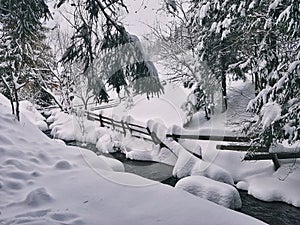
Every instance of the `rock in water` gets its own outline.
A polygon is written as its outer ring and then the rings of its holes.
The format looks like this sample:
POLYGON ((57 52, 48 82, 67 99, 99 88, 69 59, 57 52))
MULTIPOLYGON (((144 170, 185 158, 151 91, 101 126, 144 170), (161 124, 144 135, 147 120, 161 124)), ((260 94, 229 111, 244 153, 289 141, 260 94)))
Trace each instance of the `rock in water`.
POLYGON ((241 199, 239 194, 237 190, 234 186, 224 183, 218 182, 203 176, 189 176, 178 181, 175 187, 186 191, 192 194, 197 196, 208 200, 228 208, 235 209, 240 209, 242 205, 241 199))

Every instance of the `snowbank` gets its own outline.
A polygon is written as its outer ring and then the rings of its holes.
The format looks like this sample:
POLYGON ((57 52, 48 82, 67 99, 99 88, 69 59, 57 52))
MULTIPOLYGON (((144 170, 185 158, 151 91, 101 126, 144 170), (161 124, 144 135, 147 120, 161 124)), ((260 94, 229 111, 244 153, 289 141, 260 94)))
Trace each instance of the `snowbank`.
MULTIPOLYGON (((44 121, 46 120, 45 117, 40 114, 32 103, 28 101, 20 101, 20 111, 23 116, 27 116, 26 117, 29 121, 35 125, 41 130, 43 131, 48 130, 48 126, 46 122, 44 121)), ((22 116, 21 119, 22 121, 22 116)))
POLYGON ((299 187, 300 183, 300 169, 299 167, 300 163, 300 159, 296 160, 290 160, 290 162, 285 162, 276 172, 272 172, 261 174, 254 175, 250 177, 244 178, 246 179, 237 183, 237 187, 240 189, 248 190, 248 193, 253 196, 264 201, 282 201, 300 208, 300 191, 299 187))
MULTIPOLYGON (((48 129, 48 126, 46 122, 45 123, 45 118, 40 114, 32 103, 28 101, 20 101, 19 103, 21 120, 22 120, 24 116, 33 124, 39 128, 40 130, 44 131, 48 129)), ((5 96, 0 93, 0 104, 1 104, 10 108, 11 106, 10 102, 5 96)))
POLYGON ((197 158, 190 153, 186 151, 183 147, 176 142, 174 141, 173 141, 168 143, 168 147, 174 150, 175 148, 178 153, 178 159, 174 167, 173 172, 173 176, 180 178, 181 178, 192 175, 200 175, 205 176, 214 180, 230 184, 234 184, 233 179, 229 173, 221 167, 217 166, 212 163, 206 162, 202 160, 197 158))
MULTIPOLYGON (((149 120, 147 124, 151 132, 156 133, 159 139, 166 145, 169 150, 169 152, 177 156, 177 160, 174 166, 173 172, 173 176, 181 178, 192 175, 199 175, 206 176, 212 179, 230 184, 233 184, 233 179, 229 173, 225 170, 217 166, 210 162, 206 162, 196 157, 189 152, 181 145, 172 139, 166 137, 167 128, 162 124, 153 120, 149 120)), ((175 128, 178 129, 178 127, 175 128)))
POLYGON ((21 124, 13 119, 8 108, 0 105, 0 163, 1 167, 0 180, 0 209, 1 215, 0 224, 18 224, 22 223, 33 224, 87 224, 91 225, 108 224, 132 224, 136 223, 145 224, 167 224, 178 225, 187 224, 192 225, 202 223, 207 225, 224 224, 238 225, 243 224, 265 224, 255 219, 237 212, 232 211, 168 186, 157 183, 132 174, 114 172, 106 161, 92 152, 75 147, 66 147, 50 139, 43 134, 25 118, 21 124))
POLYGON ((182 179, 178 181, 175 187, 181 189, 199 197, 203 198, 223 206, 228 208, 235 209, 241 209, 242 203, 239 194, 235 187, 231 185, 226 184, 219 182, 213 180, 202 176, 191 176, 182 179))
POLYGON ((83 117, 72 115, 67 114, 63 112, 56 110, 51 111, 51 115, 47 118, 47 122, 52 123, 49 127, 51 130, 51 135, 55 138, 61 139, 67 141, 73 141, 86 142, 96 144, 98 140, 99 136, 104 135, 108 130, 108 129, 100 127, 99 123, 97 122, 90 121, 83 117))

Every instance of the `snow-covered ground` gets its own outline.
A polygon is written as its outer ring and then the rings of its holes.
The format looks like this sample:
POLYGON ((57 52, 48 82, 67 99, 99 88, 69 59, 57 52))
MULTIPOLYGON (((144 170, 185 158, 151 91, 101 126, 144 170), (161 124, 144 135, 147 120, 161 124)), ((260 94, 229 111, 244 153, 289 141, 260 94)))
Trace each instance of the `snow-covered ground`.
POLYGON ((148 102, 140 97, 135 97, 133 106, 128 111, 125 104, 120 104, 117 108, 100 111, 106 115, 116 114, 115 117, 147 126, 168 146, 162 149, 148 142, 114 132, 106 128, 101 128, 98 122, 88 121, 84 118, 68 115, 57 110, 52 110, 47 122, 51 122, 52 136, 60 139, 94 143, 100 151, 108 153, 121 150, 130 159, 146 160, 162 162, 174 166, 173 175, 182 178, 175 189, 132 174, 124 173, 124 166, 118 161, 104 157, 78 147, 66 147, 63 143, 51 140, 39 131, 47 128, 44 119, 29 102, 21 102, 22 118, 20 124, 10 114, 9 101, 0 94, 0 152, 0 224, 16 224, 20 223, 37 224, 129 224, 139 221, 144 224, 199 224, 199 219, 204 224, 260 224, 258 221, 204 200, 207 199, 223 206, 231 208, 240 208, 240 199, 235 187, 246 190, 256 198, 267 201, 282 201, 300 207, 300 177, 299 160, 286 160, 281 162, 282 166, 275 172, 271 161, 242 161, 244 152, 224 151, 216 150, 216 141, 202 141, 180 140, 178 143, 164 137, 166 133, 205 134, 231 135, 238 134, 243 122, 247 122, 253 116, 244 111, 240 104, 244 104, 251 94, 251 84, 235 83, 236 87, 230 93, 229 109, 226 114, 216 114, 207 122, 199 112, 185 129, 181 127, 181 113, 178 108, 186 95, 183 91, 176 95, 179 87, 169 86, 163 100, 153 99, 148 102), (189 152, 202 153, 202 161, 189 152), (141 112, 150 112, 144 116, 141 112))
MULTIPOLYGON (((0 190, 0 224, 54 224, 70 224, 74 225, 85 224, 89 225, 112 224, 191 224, 264 224, 253 218, 217 205, 206 200, 194 196, 188 193, 135 175, 122 172, 115 172, 110 165, 119 164, 103 157, 99 157, 91 151, 76 147, 68 147, 47 137, 23 115, 21 122, 16 121, 10 113, 10 109, 2 104, 0 104, 0 190)), ((117 166, 118 171, 121 166, 117 166)))
MULTIPOLYGON (((272 160, 260 161, 244 161, 242 160, 246 152, 225 151, 225 150, 220 151, 216 149, 216 144, 221 144, 214 141, 202 141, 180 140, 179 145, 164 139, 165 133, 193 134, 240 135, 240 131, 243 125, 252 119, 253 115, 245 111, 248 101, 254 96, 252 83, 248 81, 245 83, 238 81, 231 84, 229 88, 229 110, 225 113, 213 115, 209 121, 205 120, 202 113, 197 113, 191 123, 185 129, 181 128, 180 117, 174 115, 181 115, 180 106, 187 94, 178 87, 171 85, 167 85, 166 92, 162 99, 143 100, 140 107, 141 97, 134 98, 134 106, 128 110, 125 105, 120 104, 119 107, 101 111, 106 115, 113 115, 120 119, 130 115, 130 119, 139 124, 147 125, 160 136, 161 140, 168 144, 173 151, 164 148, 160 149, 157 147, 144 141, 129 137, 124 138, 122 135, 109 131, 101 130, 98 123, 90 122, 86 122, 89 136, 94 138, 86 137, 85 141, 93 139, 93 143, 97 144, 99 151, 106 152, 110 152, 115 151, 118 147, 129 159, 148 160, 163 162, 174 166, 173 174, 178 177, 184 177, 192 175, 200 175, 208 177, 215 180, 233 184, 233 181, 239 189, 248 190, 248 193, 259 199, 267 201, 282 201, 300 207, 300 189, 296 188, 300 186, 300 164, 299 160, 285 160, 281 162, 281 166, 278 171, 274 171, 272 160), (194 157, 188 152, 185 149, 202 154, 203 160, 198 159, 194 157), (165 108, 167 101, 169 108, 165 108), (151 118, 152 112, 154 118, 151 118)), ((76 125, 76 119, 73 118, 67 127, 63 124, 55 127, 54 135, 65 134, 70 131, 70 123, 73 123, 72 131, 78 132, 80 130, 76 125)), ((80 132, 75 139, 82 141, 80 132)))

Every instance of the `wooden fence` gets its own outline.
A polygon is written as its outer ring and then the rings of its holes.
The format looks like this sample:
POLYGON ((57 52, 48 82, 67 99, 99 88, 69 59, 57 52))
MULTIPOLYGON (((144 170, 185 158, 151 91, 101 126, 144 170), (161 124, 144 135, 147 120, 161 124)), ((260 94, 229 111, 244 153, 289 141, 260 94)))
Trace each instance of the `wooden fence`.
POLYGON ((127 122, 122 120, 120 121, 115 120, 112 118, 107 117, 100 114, 99 115, 94 113, 88 112, 87 110, 86 115, 88 120, 97 121, 99 121, 101 127, 106 127, 111 129, 116 130, 123 134, 125 137, 128 132, 133 137, 140 138, 145 140, 150 141, 156 144, 160 144, 160 143, 153 133, 147 127, 143 127, 143 126, 127 122))
POLYGON ((300 152, 277 152, 275 153, 269 152, 269 148, 265 146, 255 146, 248 144, 251 140, 247 137, 235 136, 221 136, 199 135, 186 135, 172 134, 168 134, 165 136, 172 138, 177 141, 180 139, 203 140, 217 141, 224 142, 235 143, 239 144, 230 144, 216 145, 216 148, 220 150, 227 150, 240 151, 247 152, 243 160, 272 160, 274 165, 276 171, 280 166, 279 159, 283 159, 300 158, 300 152))
MULTIPOLYGON (((180 139, 201 140, 208 141, 216 141, 232 143, 237 143, 235 144, 226 144, 216 145, 216 148, 220 150, 228 150, 248 152, 245 156, 243 160, 272 160, 274 165, 275 171, 280 167, 280 163, 278 159, 300 158, 300 152, 289 153, 283 152, 273 153, 269 152, 269 148, 262 146, 254 146, 249 144, 251 140, 247 137, 243 136, 229 136, 207 135, 195 135, 181 134, 183 135, 175 134, 166 134, 166 138, 171 138, 177 141, 180 139)), ((158 144, 162 147, 168 148, 157 136, 154 132, 151 132, 149 128, 139 125, 127 122, 122 120, 118 121, 100 114, 96 114, 85 110, 85 114, 88 120, 99 121, 101 127, 106 127, 121 132, 125 136, 129 132, 132 137, 140 138, 149 141, 153 142, 154 144, 158 144)), ((196 153, 190 152, 198 158, 202 157, 194 154, 196 153)))

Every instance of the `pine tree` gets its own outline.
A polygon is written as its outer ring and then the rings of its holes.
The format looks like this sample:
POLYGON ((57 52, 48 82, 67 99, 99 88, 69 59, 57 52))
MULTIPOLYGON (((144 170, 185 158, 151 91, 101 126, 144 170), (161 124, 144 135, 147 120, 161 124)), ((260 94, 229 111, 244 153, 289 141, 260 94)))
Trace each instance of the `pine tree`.
POLYGON ((291 142, 299 141, 299 97, 300 31, 300 13, 298 0, 281 1, 273 0, 258 1, 254 0, 246 1, 224 0, 192 0, 189 13, 194 33, 198 41, 198 52, 199 61, 206 61, 212 74, 218 79, 222 80, 223 95, 226 96, 226 74, 234 73, 236 77, 244 78, 246 72, 251 73, 254 79, 257 97, 249 103, 248 109, 258 114, 258 121, 250 128, 249 133, 255 140, 268 146, 275 142, 287 139, 291 142))
POLYGON ((264 68, 264 74, 259 74, 264 81, 256 98, 249 103, 248 109, 258 114, 259 118, 254 125, 250 127, 249 134, 253 136, 259 142, 268 145, 286 140, 292 143, 300 140, 300 86, 300 20, 299 1, 295 0, 289 1, 266 1, 265 4, 258 4, 254 5, 254 10, 260 10, 261 14, 261 24, 263 24, 264 30, 256 26, 256 36, 260 31, 262 39, 260 46, 259 57, 264 56, 263 60, 257 61, 261 63, 261 68, 264 68))
MULTIPOLYGON (((106 88, 106 84, 110 85, 119 93, 122 88, 128 87, 129 83, 133 83, 133 88, 137 94, 146 93, 148 97, 154 94, 160 94, 163 90, 158 78, 158 75, 153 63, 146 59, 138 39, 127 32, 122 24, 118 22, 118 12, 119 8, 127 9, 122 0, 111 0, 105 1, 89 0, 84 2, 78 1, 73 1, 75 21, 74 27, 75 31, 70 44, 62 58, 62 62, 67 63, 78 63, 83 65, 82 73, 87 79, 88 87, 93 93, 98 102, 108 101, 108 94, 106 88), (100 70, 94 68, 100 68, 100 70)), ((65 2, 60 0, 59 6, 65 2)))
POLYGON ((190 25, 193 29, 193 32, 196 33, 198 43, 197 46, 197 55, 199 61, 205 61, 214 76, 220 83, 223 97, 223 111, 227 110, 227 89, 226 85, 228 76, 232 75, 237 79, 244 79, 245 77, 239 67, 232 67, 233 64, 243 60, 243 56, 239 48, 236 47, 241 43, 243 16, 244 18, 244 2, 240 2, 232 0, 227 1, 213 0, 199 0, 195 1, 191 1, 191 5, 189 13, 190 19, 191 17, 190 25))
POLYGON ((3 0, 0 10, 0 22, 2 25, 2 37, 0 43, 0 73, 1 79, 11 102, 13 115, 14 113, 19 121, 20 119, 19 110, 20 90, 25 87, 35 89, 36 81, 45 79, 49 74, 48 66, 45 62, 45 53, 48 47, 44 44, 45 34, 45 29, 40 19, 48 19, 50 15, 48 8, 44 1, 36 0, 3 0), (14 106, 13 101, 17 104, 14 106))

